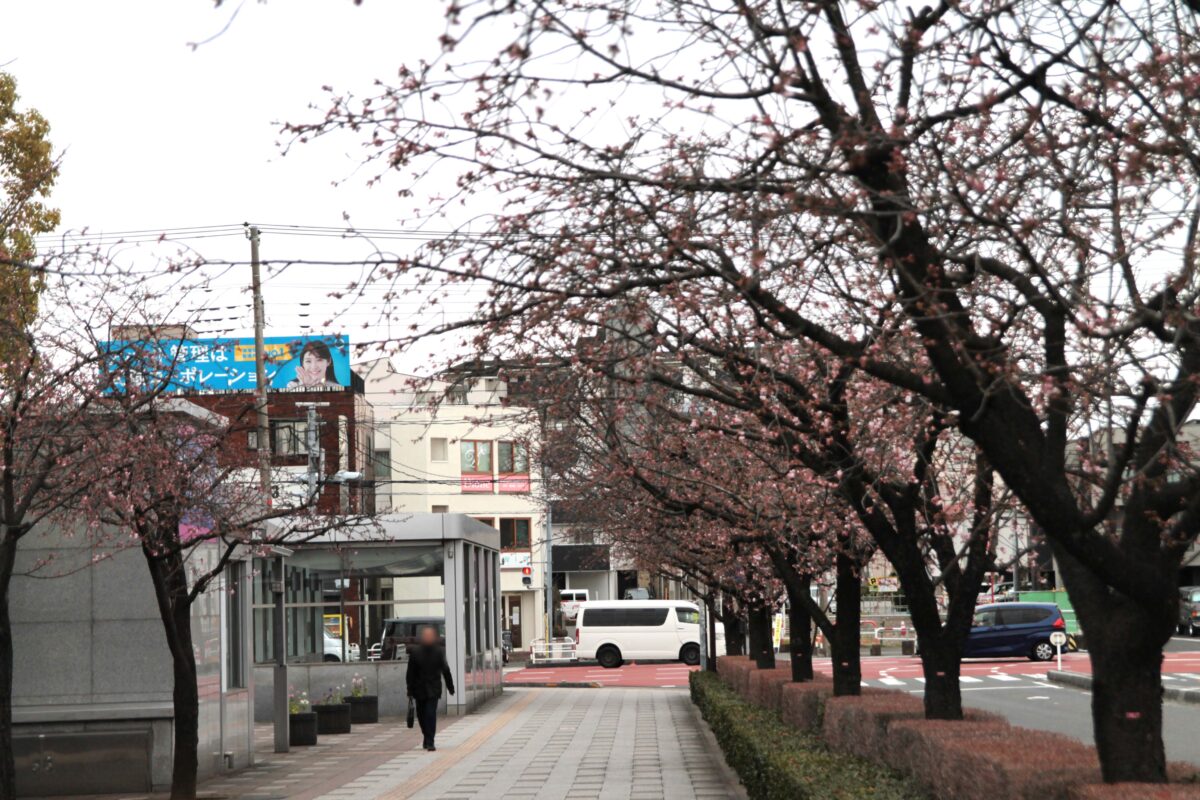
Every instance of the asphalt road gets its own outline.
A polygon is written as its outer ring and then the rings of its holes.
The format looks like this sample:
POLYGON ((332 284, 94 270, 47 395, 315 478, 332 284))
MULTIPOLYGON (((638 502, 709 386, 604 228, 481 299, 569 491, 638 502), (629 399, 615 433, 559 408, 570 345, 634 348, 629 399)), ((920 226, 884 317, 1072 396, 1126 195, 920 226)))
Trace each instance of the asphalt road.
MULTIPOLYGON (((1091 693, 1077 689, 1043 682, 1010 688, 1002 686, 975 688, 963 687, 963 705, 1003 714, 1014 725, 1060 733, 1090 743, 1094 743, 1091 719, 1091 693)), ((1200 767, 1200 738, 1196 734, 1200 729, 1200 705, 1169 702, 1164 702, 1164 736, 1168 760, 1192 762, 1200 767)))
POLYGON ((1185 652, 1200 651, 1200 637, 1189 637, 1177 635, 1170 640, 1165 648, 1166 652, 1185 652))

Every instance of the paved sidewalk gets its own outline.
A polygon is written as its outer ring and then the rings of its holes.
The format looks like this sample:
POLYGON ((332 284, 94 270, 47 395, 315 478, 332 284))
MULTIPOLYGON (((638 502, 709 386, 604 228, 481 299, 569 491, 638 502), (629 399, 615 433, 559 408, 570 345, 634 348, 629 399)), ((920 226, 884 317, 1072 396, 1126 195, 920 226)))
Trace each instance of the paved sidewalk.
MULTIPOLYGON (((258 765, 202 784, 201 798, 249 800, 455 800, 494 798, 540 800, 682 800, 694 798, 733 800, 746 797, 684 689, 610 688, 600 689, 508 689, 477 714, 440 720, 436 753, 422 751, 418 731, 407 729, 402 720, 388 719, 377 725, 359 726, 349 735, 321 737, 318 747, 298 748, 280 756, 271 752, 271 726, 258 726, 258 765)), ((111 796, 104 800, 142 800, 145 796, 111 796)))
POLYGON ((722 798, 745 796, 684 690, 610 688, 606 689, 510 689, 478 713, 454 721, 438 734, 438 752, 426 754, 404 726, 383 726, 374 738, 336 746, 339 752, 292 754, 241 774, 205 785, 206 792, 251 800, 283 797, 340 800, 465 800, 469 798, 529 798, 534 800, 722 798), (399 734, 409 748, 382 759, 380 750, 401 743, 390 739, 399 734), (363 760, 363 747, 379 759, 373 766, 363 760), (273 773, 264 784, 262 770, 273 773))

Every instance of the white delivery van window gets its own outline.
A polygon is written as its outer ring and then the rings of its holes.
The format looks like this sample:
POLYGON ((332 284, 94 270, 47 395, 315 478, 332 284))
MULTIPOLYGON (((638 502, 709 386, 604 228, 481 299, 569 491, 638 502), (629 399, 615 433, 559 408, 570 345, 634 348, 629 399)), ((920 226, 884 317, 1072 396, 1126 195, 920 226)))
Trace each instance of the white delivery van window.
POLYGON ((687 607, 676 607, 676 614, 679 623, 686 624, 699 624, 700 620, 700 615, 698 610, 687 607))

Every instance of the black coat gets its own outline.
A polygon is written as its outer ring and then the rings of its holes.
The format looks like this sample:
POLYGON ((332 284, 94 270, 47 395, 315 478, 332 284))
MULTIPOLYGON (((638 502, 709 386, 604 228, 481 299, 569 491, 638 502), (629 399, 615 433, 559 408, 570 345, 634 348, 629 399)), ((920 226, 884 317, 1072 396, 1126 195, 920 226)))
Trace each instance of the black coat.
POLYGON ((418 645, 410 649, 406 678, 408 695, 416 700, 437 699, 441 697, 442 681, 443 677, 450 696, 455 692, 451 672, 442 646, 418 645))

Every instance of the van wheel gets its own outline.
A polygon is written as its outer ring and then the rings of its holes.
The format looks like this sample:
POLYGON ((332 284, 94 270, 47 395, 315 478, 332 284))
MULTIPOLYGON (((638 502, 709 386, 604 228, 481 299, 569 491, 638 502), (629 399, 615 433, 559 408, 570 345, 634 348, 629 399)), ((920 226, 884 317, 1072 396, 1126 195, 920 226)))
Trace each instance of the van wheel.
POLYGON ((1055 649, 1049 641, 1041 641, 1034 645, 1030 658, 1035 661, 1049 661, 1053 659, 1055 655, 1055 649))
POLYGON ((323 660, 326 662, 340 662, 341 660, 337 655, 329 654, 325 654, 323 660))
POLYGON ((624 661, 618 648, 612 645, 604 645, 597 653, 597 660, 601 666, 607 669, 611 669, 620 667, 624 661))
POLYGON ((698 645, 690 643, 682 647, 680 653, 680 659, 685 665, 694 666, 700 664, 700 650, 698 645))

